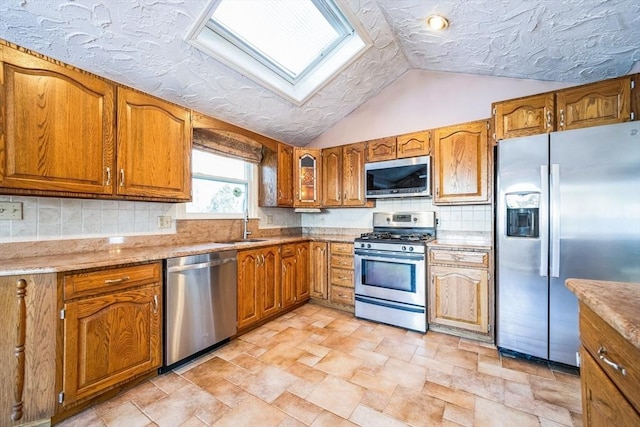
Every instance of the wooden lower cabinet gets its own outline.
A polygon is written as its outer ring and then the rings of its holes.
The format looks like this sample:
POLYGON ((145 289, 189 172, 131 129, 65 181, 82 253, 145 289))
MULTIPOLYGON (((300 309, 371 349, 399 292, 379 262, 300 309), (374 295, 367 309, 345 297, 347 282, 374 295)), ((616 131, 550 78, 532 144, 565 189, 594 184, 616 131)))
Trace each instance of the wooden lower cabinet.
POLYGON ((310 270, 309 274, 310 286, 310 294, 311 298, 323 300, 327 300, 328 296, 328 248, 326 242, 310 242, 310 261, 309 266, 310 270))
POLYGON ((56 326, 57 322, 56 295, 57 278, 55 274, 41 274, 0 277, 0 311, 2 318, 0 329, 0 426, 38 425, 38 421, 46 422, 53 417, 56 407, 56 326))
POLYGON ((429 324, 450 327, 482 334, 489 334, 489 253, 485 251, 475 251, 446 249, 429 249, 429 324))
POLYGON ((640 381, 640 368, 637 363, 640 358, 640 350, 585 304, 581 302, 579 309, 580 316, 581 360, 581 373, 583 420, 585 426, 618 426, 623 427, 640 426, 640 394, 638 394, 638 385, 640 381))
POLYGON ((79 272, 63 275, 61 280, 66 290, 72 288, 71 283, 76 283, 75 291, 81 296, 84 290, 91 289, 92 297, 74 297, 74 293, 66 293, 63 308, 63 348, 61 409, 65 410, 141 375, 152 372, 161 366, 161 311, 162 307, 161 262, 142 265, 87 272, 79 272))
POLYGON ((281 262, 279 246, 266 247, 238 252, 238 329, 242 329, 276 313, 281 309, 281 284, 280 280, 281 262))
POLYGON ((640 416, 615 385, 610 380, 595 360, 583 346, 581 352, 581 375, 583 406, 583 421, 585 426, 602 427, 614 426, 619 427, 635 427, 640 426, 640 416))
POLYGON ((329 256, 330 261, 329 264, 330 271, 329 278, 330 287, 329 292, 329 298, 330 302, 338 305, 347 306, 352 310, 354 306, 354 268, 353 243, 331 242, 329 256))
POLYGON ((281 249, 282 267, 281 275, 282 279, 282 307, 285 308, 308 299, 310 295, 309 276, 309 242, 283 245, 281 249))

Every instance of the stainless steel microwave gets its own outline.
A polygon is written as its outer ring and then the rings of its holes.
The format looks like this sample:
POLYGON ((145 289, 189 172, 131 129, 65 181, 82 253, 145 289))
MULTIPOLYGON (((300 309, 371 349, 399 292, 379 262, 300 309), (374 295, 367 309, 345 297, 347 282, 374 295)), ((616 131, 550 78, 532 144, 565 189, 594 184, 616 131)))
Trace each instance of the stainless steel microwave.
POLYGON ((378 162, 365 164, 366 192, 366 198, 430 197, 431 195, 430 156, 416 157, 378 162))

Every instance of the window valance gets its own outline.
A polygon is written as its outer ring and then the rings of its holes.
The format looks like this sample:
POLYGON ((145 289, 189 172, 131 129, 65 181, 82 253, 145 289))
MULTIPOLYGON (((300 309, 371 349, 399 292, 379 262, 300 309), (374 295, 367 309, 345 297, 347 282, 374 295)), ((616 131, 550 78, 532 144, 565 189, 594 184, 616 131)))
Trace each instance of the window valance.
POLYGON ((252 139, 237 133, 228 131, 202 128, 193 128, 193 147, 216 154, 241 159, 253 163, 259 163, 262 159, 262 144, 252 139))

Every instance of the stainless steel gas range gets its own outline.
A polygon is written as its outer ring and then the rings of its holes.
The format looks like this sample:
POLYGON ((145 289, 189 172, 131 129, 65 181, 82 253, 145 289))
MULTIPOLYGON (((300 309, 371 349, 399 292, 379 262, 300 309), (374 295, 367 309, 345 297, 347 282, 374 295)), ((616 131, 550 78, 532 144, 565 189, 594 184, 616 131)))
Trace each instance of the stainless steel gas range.
POLYGON ((427 277, 426 244, 435 238, 436 221, 434 212, 375 212, 373 216, 373 232, 364 234, 355 240, 355 315, 360 318, 372 320, 422 332, 427 331, 427 296, 426 285, 427 277))

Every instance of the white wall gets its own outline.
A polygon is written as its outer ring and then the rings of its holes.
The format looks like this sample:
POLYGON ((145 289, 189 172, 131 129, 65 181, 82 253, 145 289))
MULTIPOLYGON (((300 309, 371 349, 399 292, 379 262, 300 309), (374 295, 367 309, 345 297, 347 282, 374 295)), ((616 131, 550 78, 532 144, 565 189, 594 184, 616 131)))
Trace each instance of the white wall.
POLYGON ((375 97, 371 99, 310 143, 309 147, 322 148, 439 127, 491 117, 491 103, 497 101, 550 91, 572 85, 564 83, 450 73, 410 70, 375 97))

